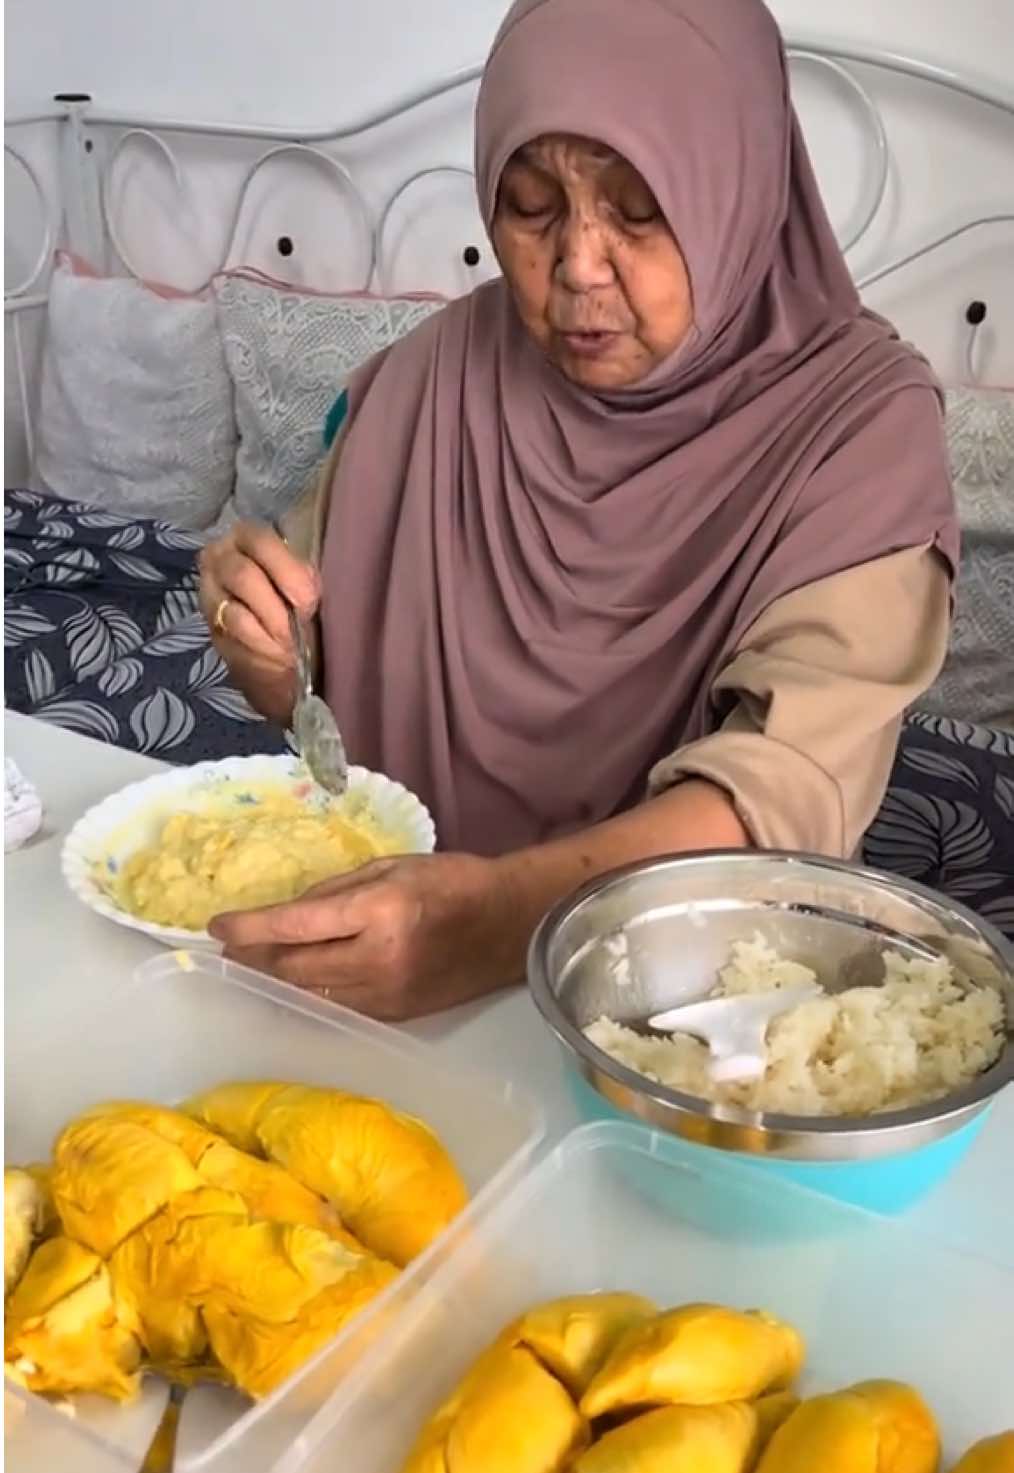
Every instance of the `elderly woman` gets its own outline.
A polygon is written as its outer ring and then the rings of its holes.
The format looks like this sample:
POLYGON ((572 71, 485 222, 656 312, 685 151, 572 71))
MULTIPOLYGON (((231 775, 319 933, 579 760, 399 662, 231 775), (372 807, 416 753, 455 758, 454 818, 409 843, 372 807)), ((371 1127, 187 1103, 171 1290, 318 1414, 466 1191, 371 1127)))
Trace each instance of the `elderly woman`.
POLYGON ((323 686, 354 759, 403 781, 432 807, 443 849, 434 857, 385 860, 274 909, 223 917, 212 926, 233 956, 379 1017, 406 1017, 465 1000, 521 978, 526 943, 541 913, 576 884, 622 863, 665 852, 754 845, 852 855, 885 790, 904 708, 933 681, 945 655, 956 542, 937 388, 924 361, 860 303, 829 225, 791 104, 780 35, 760 0, 518 0, 495 41, 477 103, 478 198, 502 272, 369 363, 350 383, 348 417, 315 493, 292 516, 287 546, 267 528, 243 524, 205 553, 202 604, 234 678, 261 712, 285 721, 294 697, 286 599, 315 625, 323 686))

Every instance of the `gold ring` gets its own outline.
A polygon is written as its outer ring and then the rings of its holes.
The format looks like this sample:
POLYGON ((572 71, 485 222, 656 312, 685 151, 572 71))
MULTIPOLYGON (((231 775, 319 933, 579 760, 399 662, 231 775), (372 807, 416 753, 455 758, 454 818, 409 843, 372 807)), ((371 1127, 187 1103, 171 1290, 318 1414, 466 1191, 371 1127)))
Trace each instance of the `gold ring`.
POLYGON ((226 630, 225 617, 229 605, 231 601, 228 597, 224 597, 219 602, 214 613, 213 624, 214 631, 220 635, 226 635, 226 630))

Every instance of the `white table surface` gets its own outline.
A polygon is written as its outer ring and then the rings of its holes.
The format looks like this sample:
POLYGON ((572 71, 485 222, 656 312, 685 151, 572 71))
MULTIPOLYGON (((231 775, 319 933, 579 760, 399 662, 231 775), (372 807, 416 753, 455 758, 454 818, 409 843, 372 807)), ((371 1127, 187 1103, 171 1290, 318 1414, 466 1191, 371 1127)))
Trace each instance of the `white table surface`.
MULTIPOLYGON (((5 857, 5 1056, 8 1075, 16 1072, 20 1046, 45 1031, 48 1016, 67 1018, 88 1005, 160 948, 147 938, 94 916, 65 889, 59 869, 60 848, 67 831, 88 807, 120 788, 160 770, 159 762, 90 740, 49 725, 8 713, 5 722, 6 750, 40 792, 45 812, 44 829, 28 846, 5 857)), ((409 1026, 407 1032, 431 1042, 448 1060, 513 1079, 541 1100, 552 1138, 576 1125, 577 1115, 566 1090, 559 1052, 525 992, 517 989, 409 1026)), ((983 1132, 952 1176, 906 1215, 910 1225, 1014 1268, 1014 1087, 999 1099, 983 1132)))

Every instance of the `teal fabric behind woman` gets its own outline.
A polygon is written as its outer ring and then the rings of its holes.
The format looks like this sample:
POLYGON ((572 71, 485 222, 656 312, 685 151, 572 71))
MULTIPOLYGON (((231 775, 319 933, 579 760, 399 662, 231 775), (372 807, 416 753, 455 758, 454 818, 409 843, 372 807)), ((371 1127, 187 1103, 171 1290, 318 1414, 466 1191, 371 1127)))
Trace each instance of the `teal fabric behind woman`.
POLYGON ((348 397, 347 390, 342 390, 326 416, 323 436, 325 451, 330 449, 346 417, 348 408, 348 397))

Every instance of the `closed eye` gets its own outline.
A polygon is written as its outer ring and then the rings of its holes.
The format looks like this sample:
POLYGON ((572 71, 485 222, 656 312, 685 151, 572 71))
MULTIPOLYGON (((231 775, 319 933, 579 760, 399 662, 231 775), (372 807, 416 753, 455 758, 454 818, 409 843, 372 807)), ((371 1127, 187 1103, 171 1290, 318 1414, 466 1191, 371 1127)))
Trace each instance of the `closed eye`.
POLYGON ((645 226, 657 222, 660 218, 660 212, 658 208, 638 208, 622 206, 620 212, 626 224, 637 226, 645 226))
POLYGON ((550 214, 555 207, 556 201, 550 198, 528 197, 521 197, 512 191, 507 191, 504 196, 504 202, 509 212, 521 219, 528 220, 535 220, 550 214))

